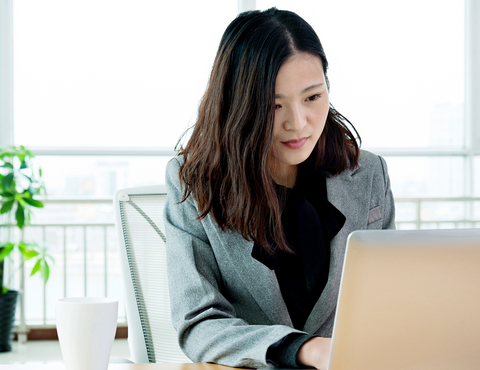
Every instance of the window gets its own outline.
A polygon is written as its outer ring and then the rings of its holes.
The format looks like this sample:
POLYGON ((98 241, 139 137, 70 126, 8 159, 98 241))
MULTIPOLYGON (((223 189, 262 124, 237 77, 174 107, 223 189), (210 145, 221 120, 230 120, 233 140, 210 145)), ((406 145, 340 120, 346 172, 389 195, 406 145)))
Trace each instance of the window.
MULTIPOLYGON (((7 58, 0 59, 0 75, 5 76, 0 88, 0 145, 22 144, 31 147, 43 168, 50 201, 35 221, 45 226, 30 230, 29 237, 44 240, 57 256, 57 263, 46 291, 36 279, 26 279, 29 300, 51 302, 53 297, 65 294, 101 294, 118 295, 118 269, 114 264, 116 246, 113 233, 110 200, 115 188, 163 183, 165 167, 181 134, 195 121, 197 107, 205 88, 222 33, 239 9, 276 7, 295 11, 312 25, 320 37, 330 64, 331 101, 338 110, 351 120, 362 136, 364 148, 384 156, 387 161, 397 208, 397 220, 400 228, 480 226, 480 117, 479 92, 480 4, 474 0, 413 1, 349 0, 298 1, 276 0, 221 0, 170 2, 146 0, 133 4, 124 0, 89 0, 78 2, 25 0, 16 2, 6 0, 0 3, 0 53, 11 56, 15 66, 10 66, 7 58), (107 264, 96 264, 97 254, 109 257, 107 264), (109 275, 108 283, 95 283, 109 275)), ((54 316, 51 304, 38 305, 27 303, 28 324, 51 323, 54 316)))
POLYGON ((362 137, 363 148, 384 156, 387 161, 393 190, 396 201, 398 227, 412 228, 421 227, 472 227, 478 224, 479 205, 469 197, 478 196, 480 162, 473 156, 480 153, 478 100, 472 89, 480 84, 478 68, 479 61, 473 56, 480 46, 478 27, 479 5, 473 1, 443 0, 388 2, 379 0, 307 1, 257 0, 257 9, 264 9, 273 6, 294 11, 306 19, 318 33, 329 61, 330 98, 333 105, 353 123, 362 137))
POLYGON ((369 0, 360 2, 353 0, 302 2, 257 0, 257 8, 266 8, 274 5, 297 12, 313 26, 323 44, 330 65, 329 76, 331 87, 331 101, 359 130, 366 148, 460 148, 465 146, 465 134, 463 122, 464 90, 464 4, 460 1, 415 1, 387 2, 380 0, 369 0))
POLYGON ((27 0, 14 3, 14 62, 14 88, 15 142, 26 146, 57 147, 173 147, 184 130, 194 122, 197 106, 205 88, 221 34, 236 13, 237 5, 235 1, 211 0, 207 2, 193 1, 186 2, 146 0, 134 3, 124 0, 88 0, 80 2, 67 2, 60 0, 27 0))

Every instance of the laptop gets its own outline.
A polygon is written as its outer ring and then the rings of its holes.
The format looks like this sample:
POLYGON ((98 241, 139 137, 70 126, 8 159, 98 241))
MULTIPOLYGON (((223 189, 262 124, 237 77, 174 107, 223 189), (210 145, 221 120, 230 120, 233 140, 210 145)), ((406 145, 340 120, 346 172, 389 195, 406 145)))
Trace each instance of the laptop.
POLYGON ((352 232, 348 240, 333 332, 329 370, 407 370, 480 369, 480 229, 456 229, 452 230, 421 230, 403 231, 389 230, 352 232))

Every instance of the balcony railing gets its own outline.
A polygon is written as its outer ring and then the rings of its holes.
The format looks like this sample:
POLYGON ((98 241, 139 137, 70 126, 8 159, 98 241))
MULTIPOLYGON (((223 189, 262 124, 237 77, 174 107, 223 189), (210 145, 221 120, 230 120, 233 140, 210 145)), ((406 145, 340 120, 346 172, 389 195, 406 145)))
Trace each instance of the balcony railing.
MULTIPOLYGON (((63 222, 41 222, 25 227, 24 235, 25 241, 35 241, 49 246, 49 250, 55 259, 48 284, 44 285, 38 277, 25 278, 25 322, 27 326, 39 327, 52 327, 55 322, 55 299, 67 296, 106 296, 119 299, 119 324, 124 325, 126 321, 122 292, 120 269, 114 223, 108 220, 113 211, 112 199, 53 199, 46 202, 45 211, 55 210, 48 218, 66 218, 63 222), (78 221, 71 216, 72 211, 78 221), (104 207, 98 212, 98 206, 104 207), (55 216, 58 211, 61 217, 55 216)), ((455 198, 396 198, 396 221, 398 229, 445 228, 469 228, 480 227, 480 198, 465 197, 455 198)), ((4 240, 6 230, 10 225, 0 225, 0 240, 4 240)), ((19 273, 14 273, 13 286, 19 286, 19 273)), ((15 262, 6 265, 7 275, 13 271, 15 262)), ((19 238, 18 232, 12 228, 14 238, 19 238)), ((24 274, 32 268, 27 262, 24 274)))

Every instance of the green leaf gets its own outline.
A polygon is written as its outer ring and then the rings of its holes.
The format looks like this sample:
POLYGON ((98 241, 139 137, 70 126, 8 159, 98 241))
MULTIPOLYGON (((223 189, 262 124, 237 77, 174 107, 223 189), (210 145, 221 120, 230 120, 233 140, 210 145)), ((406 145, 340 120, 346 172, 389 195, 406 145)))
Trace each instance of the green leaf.
POLYGON ((31 243, 27 243, 23 241, 20 241, 18 245, 18 246, 20 250, 24 250, 30 246, 30 245, 34 245, 36 243, 29 244, 31 243))
POLYGON ((45 285, 48 282, 50 270, 49 266, 46 260, 44 258, 41 270, 41 276, 43 277, 45 285))
POLYGON ((43 193, 44 198, 45 197, 47 196, 47 192, 45 186, 43 185, 37 190, 37 194, 39 194, 43 193))
POLYGON ((6 294, 9 290, 7 287, 3 286, 1 290, 2 295, 3 294, 6 294))
POLYGON ((14 244, 10 243, 5 243, 7 244, 3 244, 0 248, 0 261, 3 261, 5 257, 9 256, 10 254, 13 250, 15 246, 14 244))
POLYGON ((23 176, 28 179, 30 183, 33 183, 34 182, 31 177, 28 176, 22 173, 23 176))
POLYGON ((24 159, 21 163, 20 169, 24 169, 29 167, 28 166, 25 160, 24 159))
POLYGON ((19 193, 18 193, 16 194, 15 195, 15 199, 17 202, 18 203, 24 208, 25 208, 26 204, 23 198, 23 195, 19 193))
POLYGON ((7 243, 0 244, 0 249, 2 248, 14 246, 16 244, 10 243, 7 242, 7 243))
POLYGON ((25 219, 24 208, 19 201, 18 203, 17 201, 17 209, 15 214, 15 218, 17 222, 17 226, 21 229, 23 229, 25 223, 25 219))
POLYGON ((34 185, 35 184, 30 184, 29 188, 28 189, 24 191, 24 196, 34 197, 32 196, 35 195, 37 190, 34 185))
POLYGON ((14 173, 12 172, 3 177, 2 182, 2 186, 4 190, 8 190, 14 181, 14 173))
POLYGON ((0 159, 4 160, 2 159, 6 157, 8 158, 11 158, 16 157, 17 153, 14 151, 9 151, 8 150, 4 151, 0 156, 0 159))
POLYGON ((12 200, 8 200, 4 203, 3 204, 0 210, 0 214, 4 214, 10 211, 11 211, 12 208, 15 201, 14 199, 10 199, 12 200))
POLYGON ((12 164, 8 162, 4 162, 4 164, 0 166, 0 167, 5 168, 9 168, 13 170, 14 168, 12 164))
POLYGON ((42 177, 42 170, 40 167, 38 171, 39 172, 39 176, 42 177))
POLYGON ((39 258, 32 269, 30 276, 32 276, 38 272, 40 272, 40 275, 42 279, 43 279, 45 284, 48 282, 50 273, 50 268, 48 263, 44 257, 43 258, 39 258))
POLYGON ((37 260, 37 261, 32 269, 30 276, 32 276, 39 271, 40 271, 41 265, 41 259, 37 260))
POLYGON ((34 199, 33 198, 25 197, 24 195, 23 199, 25 202, 34 207, 41 208, 45 207, 44 206, 42 202, 34 199))
POLYGON ((35 244, 20 242, 18 245, 18 249, 22 256, 24 260, 28 260, 32 258, 37 257, 40 253, 36 250, 39 247, 35 244))
POLYGON ((39 252, 38 252, 34 250, 26 250, 26 251, 22 253, 23 259, 25 260, 29 260, 39 255, 39 252))
POLYGON ((28 248, 29 246, 29 244, 22 242, 21 241, 18 245, 19 252, 23 254, 28 248))

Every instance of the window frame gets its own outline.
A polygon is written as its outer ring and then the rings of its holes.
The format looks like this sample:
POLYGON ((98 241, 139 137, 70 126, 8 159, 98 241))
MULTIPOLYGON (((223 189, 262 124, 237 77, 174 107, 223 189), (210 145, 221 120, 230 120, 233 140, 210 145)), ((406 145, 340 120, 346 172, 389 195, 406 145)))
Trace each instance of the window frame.
MULTIPOLYGON (((464 126, 466 142, 464 148, 456 150, 451 149, 411 148, 367 148, 384 157, 395 156, 405 157, 412 156, 428 157, 443 156, 460 156, 464 158, 465 169, 464 174, 464 196, 457 198, 443 198, 421 199, 397 198, 396 201, 405 202, 416 202, 417 227, 420 228, 420 221, 421 201, 466 201, 465 219, 471 220, 473 216, 472 203, 480 198, 474 198, 474 166, 475 158, 480 156, 480 104, 474 104, 480 101, 480 70, 476 67, 480 65, 480 2, 473 0, 465 0, 465 74, 464 79, 465 85, 464 126)), ((14 89, 13 72, 13 0, 0 0, 0 7, 0 67, 0 148, 14 145, 14 116, 13 93, 14 89)), ((173 147, 136 147, 129 148, 115 147, 29 147, 36 155, 73 156, 173 156, 175 152, 173 147)), ((237 0, 238 13, 256 8, 256 0, 237 0)), ((69 199, 70 202, 110 202, 106 199, 97 200, 86 197, 76 200, 69 199)), ((44 299, 44 322, 46 322, 45 295, 45 285, 43 293, 44 299)), ((22 314, 20 327, 25 329, 25 318, 22 314)), ((47 203, 64 202, 59 199, 49 199, 47 203)), ((20 334, 26 338, 25 331, 20 334)), ((24 304, 22 295, 22 305, 24 304)))
MULTIPOLYGON (((474 196, 474 165, 475 157, 480 155, 480 104, 474 104, 480 100, 480 71, 476 66, 480 65, 480 2, 473 0, 465 0, 465 105, 464 126, 466 141, 463 149, 397 148, 367 148, 384 157, 395 156, 461 156, 465 158, 465 196, 474 196)), ((14 145, 13 76, 13 0, 5 0, 0 3, 0 54, 4 56, 0 61, 0 124, 0 147, 4 147, 14 145)), ((42 147, 32 146, 30 150, 39 155, 56 155, 60 156, 81 155, 116 156, 114 155, 142 156, 146 155, 173 156, 175 152, 173 147, 139 147, 135 148, 105 147, 42 147)), ((239 12, 256 8, 256 0, 237 0, 237 8, 239 12)))

